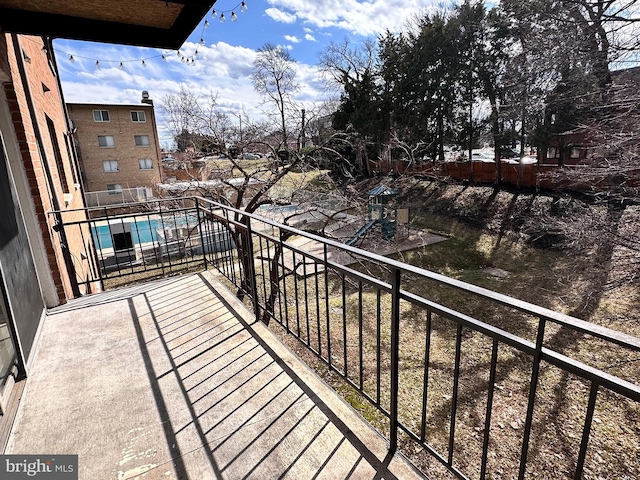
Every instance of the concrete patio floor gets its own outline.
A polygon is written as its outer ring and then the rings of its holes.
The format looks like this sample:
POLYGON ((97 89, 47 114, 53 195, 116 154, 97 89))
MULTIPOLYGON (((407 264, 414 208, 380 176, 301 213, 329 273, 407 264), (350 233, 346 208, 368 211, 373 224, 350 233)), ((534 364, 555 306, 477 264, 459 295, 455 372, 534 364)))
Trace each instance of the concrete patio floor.
POLYGON ((402 456, 387 457, 388 443, 278 340, 263 324, 255 323, 249 311, 221 285, 211 271, 152 282, 78 299, 54 310, 45 319, 37 351, 5 454, 79 454, 79 479, 274 479, 383 479, 425 478, 402 456))

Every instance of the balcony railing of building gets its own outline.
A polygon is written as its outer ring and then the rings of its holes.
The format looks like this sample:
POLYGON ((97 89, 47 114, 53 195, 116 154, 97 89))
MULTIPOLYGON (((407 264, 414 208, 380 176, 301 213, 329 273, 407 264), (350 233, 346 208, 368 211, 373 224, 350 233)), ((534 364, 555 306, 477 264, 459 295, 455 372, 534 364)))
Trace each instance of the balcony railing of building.
POLYGON ((282 333, 284 340, 294 338, 313 364, 325 364, 325 372, 348 390, 347 398, 360 406, 362 414, 388 438, 391 452, 399 448, 423 468, 441 468, 459 478, 484 478, 498 470, 505 477, 524 478, 528 471, 556 478, 558 465, 564 469, 561 476, 579 479, 589 473, 608 473, 619 479, 637 474, 640 437, 637 415, 640 410, 639 380, 624 366, 640 349, 638 338, 344 244, 198 197, 138 204, 132 213, 100 218, 72 221, 73 211, 54 213, 69 239, 80 239, 85 249, 80 254, 92 260, 96 273, 75 271, 76 282, 90 291, 109 288, 125 280, 138 280, 200 268, 215 268, 259 319, 282 333), (585 346, 595 343, 605 359, 595 358, 585 346), (624 436, 632 442, 618 442, 614 435, 624 436))
POLYGON ((132 203, 145 202, 153 199, 153 193, 151 188, 145 187, 136 187, 134 188, 115 188, 110 190, 85 192, 85 202, 88 207, 109 206, 119 204, 128 204, 132 203))

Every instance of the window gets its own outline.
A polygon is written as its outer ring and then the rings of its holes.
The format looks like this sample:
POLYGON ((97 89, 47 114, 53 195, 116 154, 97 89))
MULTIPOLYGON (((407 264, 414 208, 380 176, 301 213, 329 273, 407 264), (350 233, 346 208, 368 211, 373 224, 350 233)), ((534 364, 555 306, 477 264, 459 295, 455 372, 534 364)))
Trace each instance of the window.
POLYGON ((59 178, 64 192, 69 194, 70 190, 66 174, 64 162, 62 158, 61 153, 59 146, 57 135, 54 123, 49 117, 45 115, 53 151, 55 161, 59 178))
POLYGON ((547 158, 557 158, 558 156, 558 149, 555 147, 549 147, 547 150, 547 158))
POLYGON ((107 184, 107 189, 109 193, 109 195, 121 195, 122 193, 122 185, 118 184, 107 184))
POLYGON ((117 172, 119 171, 119 167, 118 162, 117 160, 105 160, 107 161, 103 161, 103 168, 104 172, 117 172))
POLYGON ((115 147, 114 137, 112 136, 98 136, 98 143, 100 147, 111 148, 115 147))
POLYGON ((131 120, 132 122, 141 123, 145 123, 146 121, 146 115, 144 111, 132 111, 130 112, 131 116, 131 120))
POLYGON ((140 170, 152 170, 153 168, 153 163, 151 159, 139 159, 139 166, 140 170))
POLYGON ((580 158, 580 149, 576 147, 572 147, 570 153, 570 157, 571 159, 575 159, 580 158))
POLYGON ((67 154, 67 158, 69 159, 71 168, 72 176, 74 184, 78 184, 78 177, 76 169, 77 169, 77 164, 71 152, 71 141, 68 135, 64 134, 65 143, 67 154))
POLYGON ((93 115, 95 123, 96 122, 109 122, 110 120, 109 115, 109 111, 107 110, 93 110, 93 115))
POLYGON ((138 146, 148 147, 150 145, 149 140, 149 136, 147 135, 135 135, 135 145, 138 146))

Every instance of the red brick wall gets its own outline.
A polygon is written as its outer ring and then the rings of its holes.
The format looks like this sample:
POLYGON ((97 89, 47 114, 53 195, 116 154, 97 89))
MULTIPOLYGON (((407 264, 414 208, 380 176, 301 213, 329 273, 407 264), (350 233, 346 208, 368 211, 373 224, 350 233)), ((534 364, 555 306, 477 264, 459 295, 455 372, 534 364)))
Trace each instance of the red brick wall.
MULTIPOLYGON (((29 90, 25 92, 11 35, 3 35, 6 42, 11 81, 3 84, 4 92, 7 98, 22 158, 23 165, 46 253, 47 260, 60 302, 64 302, 73 296, 69 277, 62 253, 59 235, 51 230, 55 222, 54 218, 47 214, 54 209, 51 199, 51 194, 55 195, 61 209, 83 208, 84 204, 80 188, 75 186, 73 180, 73 163, 67 152, 64 136, 68 129, 61 93, 43 41, 40 37, 26 36, 18 36, 22 52, 17 52, 25 58, 24 63, 29 90), (36 139, 36 132, 32 123, 26 95, 31 95, 47 164, 51 173, 54 192, 49 192, 49 186, 36 139), (64 170, 69 184, 69 191, 64 191, 60 178, 46 118, 50 118, 55 128, 55 136, 58 144, 64 170)), ((85 267, 79 253, 85 250, 81 239, 77 236, 68 239, 69 248, 79 268, 85 267)))

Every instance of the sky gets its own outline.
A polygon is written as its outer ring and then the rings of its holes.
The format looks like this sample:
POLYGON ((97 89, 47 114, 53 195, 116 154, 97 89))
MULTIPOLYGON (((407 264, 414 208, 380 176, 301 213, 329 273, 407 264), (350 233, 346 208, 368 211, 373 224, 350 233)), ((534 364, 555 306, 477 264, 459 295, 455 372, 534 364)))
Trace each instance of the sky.
POLYGON ((243 13, 237 0, 218 0, 214 6, 218 18, 213 18, 211 10, 193 31, 178 53, 174 51, 57 39, 54 46, 66 102, 111 103, 139 103, 143 89, 148 91, 159 112, 158 126, 161 145, 168 148, 171 136, 163 121, 158 106, 166 95, 178 93, 182 85, 196 94, 216 93, 220 109, 231 114, 243 113, 253 118, 260 118, 267 107, 253 88, 250 77, 257 50, 267 42, 287 48, 296 63, 297 79, 301 86, 295 99, 308 109, 321 103, 330 95, 317 65, 319 54, 329 42, 342 42, 345 38, 355 45, 386 30, 398 33, 412 15, 436 7, 436 0, 414 0, 407 2, 394 0, 246 0, 247 11, 243 13), (196 59, 194 64, 181 61, 181 54, 196 59), (237 21, 231 22, 231 11, 237 14, 237 21), (227 18, 223 24, 219 20, 221 12, 227 18), (205 19, 209 26, 204 29, 205 19))

